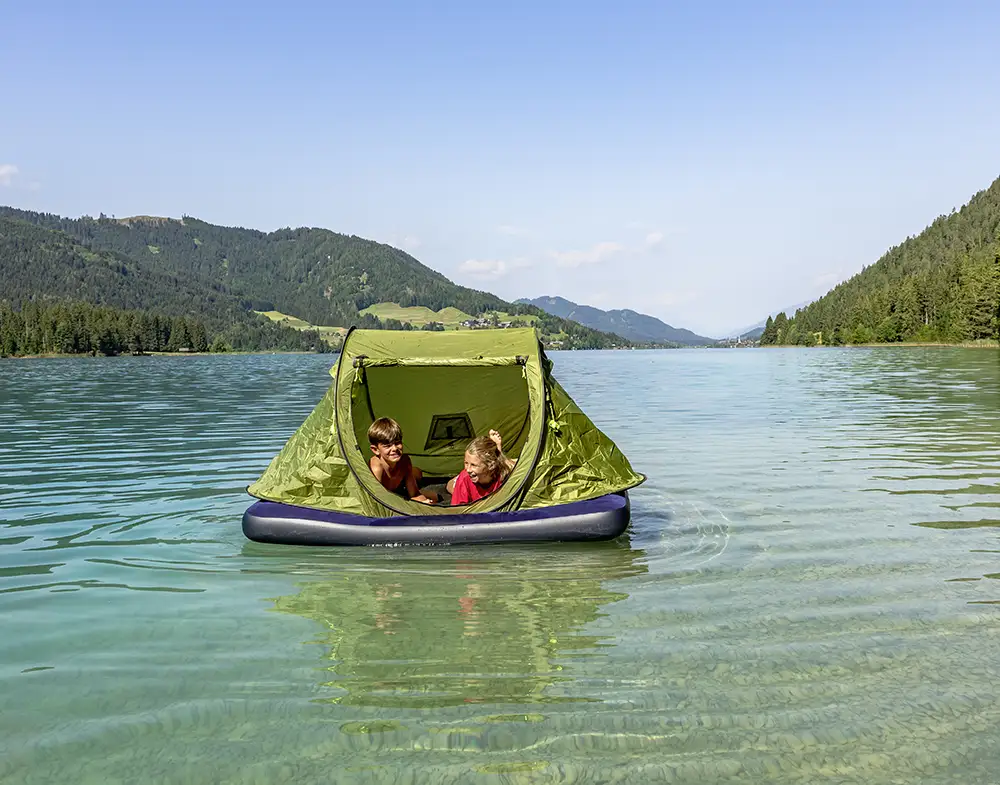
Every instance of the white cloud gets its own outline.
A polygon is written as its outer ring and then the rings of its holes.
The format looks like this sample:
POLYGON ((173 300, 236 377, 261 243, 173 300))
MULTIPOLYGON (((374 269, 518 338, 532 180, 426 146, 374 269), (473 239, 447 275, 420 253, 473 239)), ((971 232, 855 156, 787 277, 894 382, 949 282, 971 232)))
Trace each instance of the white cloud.
POLYGON ((662 244, 666 234, 658 230, 647 232, 642 245, 634 245, 608 241, 601 242, 585 250, 557 251, 548 251, 547 256, 555 261, 558 266, 574 268, 586 265, 598 264, 624 256, 630 256, 637 257, 641 254, 654 251, 662 244))
POLYGON ((423 244, 419 237, 408 235, 402 239, 402 244, 404 248, 413 250, 418 248, 423 244))
MULTIPOLYGON (((564 268, 579 268, 585 266, 599 265, 614 260, 637 259, 646 253, 653 253, 662 242, 665 236, 663 232, 653 231, 647 233, 642 244, 629 244, 613 241, 602 241, 589 248, 563 251, 549 250, 540 255, 524 256, 511 259, 490 259, 470 258, 458 265, 458 272, 479 278, 493 280, 505 276, 518 269, 532 266, 544 260, 553 261, 556 266, 564 268)), ((496 231, 506 231, 509 235, 521 230, 511 226, 499 226, 496 231)))
POLYGON ((458 267, 458 271, 474 277, 486 279, 496 279, 506 275, 514 270, 524 268, 531 265, 530 261, 522 256, 511 260, 493 259, 469 259, 461 263, 458 267))
POLYGON ((468 259, 461 263, 458 269, 462 272, 478 277, 494 278, 504 275, 508 270, 508 266, 506 262, 502 260, 490 259, 483 260, 477 259, 468 259))
POLYGON ((10 186, 14 178, 19 172, 18 167, 12 164, 0 164, 0 185, 5 186, 10 186))
POLYGON ((558 266, 575 268, 583 265, 598 264, 619 255, 627 250, 622 244, 615 242, 601 242, 589 249, 560 252, 551 250, 548 255, 555 261, 558 266))

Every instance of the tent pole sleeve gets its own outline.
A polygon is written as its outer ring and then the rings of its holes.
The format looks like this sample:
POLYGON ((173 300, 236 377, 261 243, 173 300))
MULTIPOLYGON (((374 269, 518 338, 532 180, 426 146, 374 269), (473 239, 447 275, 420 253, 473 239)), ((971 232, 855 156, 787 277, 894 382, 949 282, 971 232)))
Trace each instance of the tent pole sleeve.
POLYGON ((352 363, 355 368, 411 366, 418 367, 440 366, 455 367, 459 366, 472 367, 525 366, 528 358, 521 356, 464 358, 425 358, 417 357, 395 358, 371 358, 360 355, 353 359, 352 363))

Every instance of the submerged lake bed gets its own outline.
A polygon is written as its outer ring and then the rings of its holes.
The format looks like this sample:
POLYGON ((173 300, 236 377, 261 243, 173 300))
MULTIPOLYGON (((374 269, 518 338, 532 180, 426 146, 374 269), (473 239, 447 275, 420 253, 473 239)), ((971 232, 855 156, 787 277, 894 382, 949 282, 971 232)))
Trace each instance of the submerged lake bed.
POLYGON ((330 385, 330 356, 303 355, 7 360, 0 363, 0 747, 0 783, 609 782, 994 782, 1000 764, 1000 353, 988 349, 877 349, 554 352, 556 377, 649 481, 632 493, 632 524, 625 536, 607 543, 327 549, 261 545, 244 540, 239 517, 252 500, 244 493, 330 385))

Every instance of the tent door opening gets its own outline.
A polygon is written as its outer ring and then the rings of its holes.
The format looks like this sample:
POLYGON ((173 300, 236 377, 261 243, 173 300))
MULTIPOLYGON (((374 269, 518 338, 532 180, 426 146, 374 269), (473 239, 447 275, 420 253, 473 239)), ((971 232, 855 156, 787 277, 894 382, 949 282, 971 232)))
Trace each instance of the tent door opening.
POLYGON ((504 453, 516 459, 525 447, 530 414, 528 389, 522 366, 514 365, 454 366, 389 365, 367 367, 355 377, 351 396, 352 424, 357 446, 365 454, 370 453, 367 430, 376 418, 391 417, 402 427, 404 448, 424 474, 435 477, 453 477, 462 469, 465 450, 470 440, 496 429, 502 434, 504 453))

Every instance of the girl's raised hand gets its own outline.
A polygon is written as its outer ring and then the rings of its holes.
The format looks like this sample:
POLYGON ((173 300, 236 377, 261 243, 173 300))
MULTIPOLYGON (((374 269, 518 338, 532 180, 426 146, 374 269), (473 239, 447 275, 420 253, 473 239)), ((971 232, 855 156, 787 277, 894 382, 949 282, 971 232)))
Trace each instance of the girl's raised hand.
POLYGON ((502 438, 499 432, 494 429, 491 429, 488 435, 491 440, 495 443, 498 449, 502 451, 502 438))

